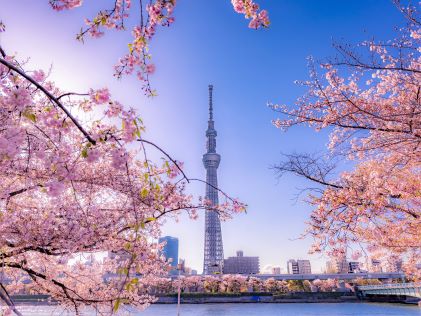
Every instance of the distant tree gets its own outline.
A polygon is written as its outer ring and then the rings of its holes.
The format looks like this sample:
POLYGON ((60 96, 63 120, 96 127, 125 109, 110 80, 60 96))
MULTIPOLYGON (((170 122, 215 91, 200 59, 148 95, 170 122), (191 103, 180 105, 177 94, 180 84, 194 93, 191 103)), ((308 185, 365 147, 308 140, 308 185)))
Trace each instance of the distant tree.
POLYGON ((311 292, 311 282, 308 280, 304 280, 303 283, 303 288, 305 292, 311 292))
POLYGON ((305 291, 304 287, 303 282, 302 280, 288 280, 287 283, 287 287, 289 292, 301 292, 305 291))
POLYGON ((330 279, 324 280, 317 279, 312 282, 312 285, 316 287, 318 291, 323 292, 330 292, 338 288, 338 281, 334 279, 330 279))
POLYGON ((379 285, 383 283, 380 280, 376 279, 364 279, 358 278, 355 280, 355 284, 358 285, 379 285))
POLYGON ((312 62, 310 68, 310 80, 300 83, 308 88, 308 93, 298 100, 296 108, 273 104, 273 109, 284 116, 274 121, 276 126, 286 129, 296 125, 307 125, 317 130, 326 129, 331 132, 329 147, 331 154, 327 159, 305 154, 289 154, 276 168, 280 175, 290 172, 314 182, 317 186, 309 196, 308 202, 314 206, 307 231, 315 240, 311 252, 325 251, 330 255, 337 257, 344 256, 346 246, 360 244, 363 251, 358 251, 356 257, 367 251, 378 257, 394 255, 405 258, 411 265, 421 261, 421 61, 420 52, 421 36, 419 11, 410 5, 404 6, 400 1, 394 0, 395 4, 406 18, 407 25, 399 30, 399 37, 385 42, 371 40, 361 43, 355 51, 351 45, 335 44, 338 56, 320 65, 324 74, 319 76, 312 62), (335 160, 348 159, 353 162, 354 169, 341 173, 335 180, 335 160))
POLYGON ((273 293, 277 292, 281 289, 279 287, 278 281, 273 278, 270 278, 264 281, 264 287, 266 291, 273 293))
POLYGON ((248 280, 248 284, 250 289, 254 292, 259 292, 263 290, 264 285, 262 280, 258 278, 254 277, 250 277, 248 280))
POLYGON ((216 293, 219 291, 222 280, 220 278, 212 276, 205 276, 204 279, 203 287, 205 291, 205 292, 216 293))
POLYGON ((186 291, 191 292, 199 292, 200 289, 203 288, 202 276, 188 276, 183 279, 183 287, 186 291))

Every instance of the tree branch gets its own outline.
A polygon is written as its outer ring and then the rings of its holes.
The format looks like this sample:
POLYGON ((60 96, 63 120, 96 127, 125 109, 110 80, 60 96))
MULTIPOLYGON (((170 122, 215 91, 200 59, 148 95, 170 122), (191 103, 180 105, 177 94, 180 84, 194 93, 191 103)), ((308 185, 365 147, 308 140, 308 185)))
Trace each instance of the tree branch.
POLYGON ((18 68, 4 59, 0 57, 0 63, 17 73, 37 87, 40 90, 67 115, 75 125, 82 133, 89 142, 94 145, 97 143, 72 115, 59 100, 59 99, 54 96, 46 89, 44 87, 23 71, 18 68))

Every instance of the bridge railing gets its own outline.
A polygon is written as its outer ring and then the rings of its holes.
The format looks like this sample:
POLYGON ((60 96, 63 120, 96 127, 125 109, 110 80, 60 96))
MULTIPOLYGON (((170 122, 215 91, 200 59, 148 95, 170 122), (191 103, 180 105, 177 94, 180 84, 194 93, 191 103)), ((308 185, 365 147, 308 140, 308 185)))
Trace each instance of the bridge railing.
POLYGON ((261 274, 249 275, 255 277, 262 279, 274 278, 280 280, 303 280, 328 279, 351 280, 360 278, 365 279, 403 279, 406 275, 402 272, 397 272, 375 273, 362 273, 344 273, 338 274, 334 273, 326 274, 281 274, 277 275, 271 274, 261 274))
POLYGON ((385 289, 393 289, 412 288, 421 288, 421 282, 417 282, 415 283, 396 283, 377 285, 372 285, 358 286, 358 289, 362 291, 374 290, 385 289))

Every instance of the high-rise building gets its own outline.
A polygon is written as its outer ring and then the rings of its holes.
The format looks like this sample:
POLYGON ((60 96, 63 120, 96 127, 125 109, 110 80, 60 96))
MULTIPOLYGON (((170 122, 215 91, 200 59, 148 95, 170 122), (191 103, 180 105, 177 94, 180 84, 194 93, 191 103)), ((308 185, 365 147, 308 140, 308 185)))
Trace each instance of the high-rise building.
MULTIPOLYGON (((205 274, 222 273, 224 261, 222 236, 221 229, 221 225, 218 213, 210 208, 206 210, 205 217, 205 230, 204 253, 204 260, 203 273, 205 274)), ((219 165, 221 157, 216 152, 216 139, 217 133, 214 127, 213 114, 213 99, 212 101, 213 86, 209 84, 209 114, 208 127, 206 132, 207 142, 206 147, 207 151, 203 156, 203 163, 206 170, 206 199, 210 201, 211 207, 219 204, 218 197, 217 169, 219 165)))
POLYGON ((331 260, 326 263, 326 272, 329 273, 335 273, 339 274, 348 273, 349 271, 349 264, 345 257, 341 259, 335 259, 331 260))
POLYGON ((288 274, 299 274, 298 269, 298 265, 296 261, 297 260, 290 259, 287 263, 287 270, 288 274))
POLYGON ((163 248, 162 253, 166 259, 167 261, 171 261, 170 265, 175 269, 177 268, 177 264, 179 259, 178 257, 179 243, 178 238, 169 236, 167 236, 159 238, 159 243, 163 243, 164 242, 166 243, 163 248))
POLYGON ((243 251, 239 250, 235 257, 230 257, 224 260, 223 271, 224 274, 258 274, 260 270, 259 265, 259 257, 252 257, 244 256, 243 251))
POLYGON ((311 274, 311 264, 309 260, 303 260, 297 259, 299 260, 289 259, 287 263, 287 268, 288 274, 311 274))

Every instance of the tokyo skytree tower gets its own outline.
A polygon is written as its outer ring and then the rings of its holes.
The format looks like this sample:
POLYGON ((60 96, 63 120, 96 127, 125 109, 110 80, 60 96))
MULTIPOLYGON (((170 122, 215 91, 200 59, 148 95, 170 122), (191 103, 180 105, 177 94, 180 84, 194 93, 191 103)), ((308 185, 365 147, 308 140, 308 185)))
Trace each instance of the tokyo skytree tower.
MULTIPOLYGON (((220 218, 217 212, 207 209, 205 216, 205 231, 204 254, 204 262, 203 273, 206 274, 222 273, 224 257, 223 256, 223 247, 220 218)), ((217 169, 220 162, 220 155, 216 153, 216 139, 217 133, 214 128, 213 113, 213 103, 212 98, 213 86, 209 84, 209 114, 208 127, 206 132, 207 142, 207 151, 203 156, 203 163, 206 170, 206 197, 211 203, 214 206, 219 204, 218 197, 217 169)))

